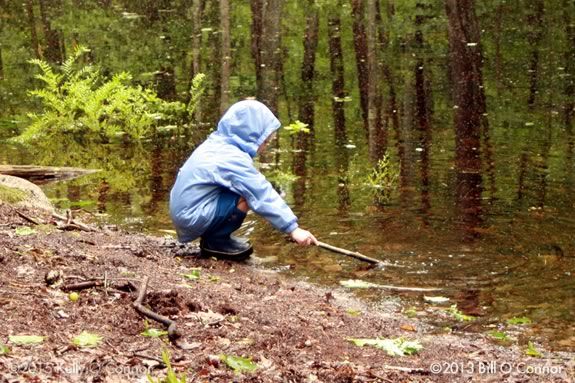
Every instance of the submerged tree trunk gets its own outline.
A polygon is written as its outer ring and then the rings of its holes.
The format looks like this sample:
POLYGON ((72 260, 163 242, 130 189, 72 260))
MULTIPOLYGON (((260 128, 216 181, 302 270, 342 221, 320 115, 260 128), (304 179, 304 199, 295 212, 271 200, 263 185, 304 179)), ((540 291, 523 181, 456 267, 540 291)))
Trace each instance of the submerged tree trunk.
POLYGON ((281 76, 281 62, 282 58, 281 45, 281 17, 283 0, 265 0, 263 11, 262 34, 263 38, 260 42, 261 56, 261 89, 260 98, 271 110, 277 117, 278 111, 278 103, 279 87, 281 76))
POLYGON ((368 54, 367 39, 365 28, 365 0, 352 0, 353 28, 353 34, 357 72, 359 89, 361 113, 366 134, 369 139, 368 120, 368 73, 367 58, 368 54))
POLYGON ((367 0, 367 40, 368 54, 367 58, 368 76, 368 130, 369 138, 368 142, 369 148, 369 157, 372 162, 377 162, 383 155, 385 151, 385 136, 383 131, 381 111, 382 98, 378 88, 380 80, 380 71, 378 63, 377 36, 378 33, 376 16, 377 12, 376 0, 367 0))
POLYGON ((454 82, 454 94, 455 110, 454 121, 456 141, 455 146, 456 153, 455 160, 457 180, 456 195, 456 202, 459 219, 465 234, 464 238, 471 239, 478 232, 474 229, 481 223, 481 201, 482 185, 480 147, 482 116, 484 108, 484 100, 481 68, 482 60, 479 25, 475 13, 473 0, 446 0, 446 10, 448 18, 449 50, 450 64, 454 82))
POLYGON ((293 160, 297 163, 305 162, 306 154, 309 148, 310 142, 313 142, 315 135, 315 106, 314 83, 315 59, 318 42, 319 32, 319 12, 313 0, 309 0, 309 5, 310 8, 306 18, 306 26, 303 43, 304 49, 303 60, 301 70, 301 91, 299 101, 299 112, 298 119, 302 122, 307 124, 310 130, 310 134, 300 133, 296 136, 296 153, 293 160))
POLYGON ((533 47, 533 50, 531 56, 529 72, 530 74, 530 84, 528 102, 529 109, 532 109, 535 105, 536 97, 539 91, 538 81, 539 71, 539 47, 543 34, 543 23, 544 5, 543 0, 537 0, 535 3, 535 13, 528 16, 527 23, 533 28, 532 32, 528 34, 529 40, 533 47))
POLYGON ((221 115, 225 112, 229 105, 229 88, 230 72, 231 52, 230 29, 230 7, 229 0, 220 0, 220 14, 221 36, 221 55, 222 59, 221 68, 221 80, 220 78, 221 86, 220 111, 221 115))
POLYGON ((262 68, 261 45, 263 30, 263 10, 264 0, 251 0, 250 2, 252 14, 251 37, 251 52, 255 64, 256 86, 256 97, 261 100, 262 84, 262 68))
POLYGON ((425 72, 426 65, 425 65, 422 53, 424 45, 424 39, 422 29, 424 15, 417 15, 415 19, 416 30, 415 37, 415 44, 417 48, 415 68, 414 67, 415 87, 415 117, 417 129, 419 130, 420 160, 421 188, 421 209, 423 214, 424 222, 427 223, 427 217, 431 209, 430 188, 430 155, 432 134, 431 129, 431 114, 429 106, 430 102, 428 92, 429 87, 427 86, 425 72))
POLYGON ((341 43, 341 22, 339 12, 339 6, 337 10, 333 11, 328 20, 329 49, 330 59, 330 65, 332 76, 332 109, 334 125, 334 129, 336 148, 340 148, 347 143, 347 135, 345 123, 344 100, 346 96, 344 78, 344 68, 343 53, 341 43))

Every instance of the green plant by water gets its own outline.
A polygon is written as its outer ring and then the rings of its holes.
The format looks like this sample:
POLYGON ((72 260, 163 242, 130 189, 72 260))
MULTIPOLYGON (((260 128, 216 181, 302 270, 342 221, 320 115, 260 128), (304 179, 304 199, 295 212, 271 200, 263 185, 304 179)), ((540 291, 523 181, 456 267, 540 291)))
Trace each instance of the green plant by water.
POLYGON ((132 76, 127 72, 122 72, 107 79, 96 65, 87 64, 81 65, 80 60, 90 50, 80 44, 62 65, 52 67, 48 62, 38 59, 28 61, 40 68, 41 73, 35 77, 43 82, 43 87, 28 93, 41 101, 41 112, 29 114, 30 123, 16 140, 23 142, 34 141, 72 135, 78 142, 108 142, 119 136, 137 140, 150 136, 158 132, 186 126, 192 121, 194 112, 203 92, 203 74, 195 75, 190 90, 191 98, 188 104, 177 101, 169 102, 158 97, 154 90, 131 84, 132 76))
POLYGON ((381 204, 385 204, 390 202, 393 194, 397 188, 399 175, 399 171, 396 165, 392 163, 389 155, 385 154, 377 163, 367 178, 367 183, 371 190, 376 203, 381 204))

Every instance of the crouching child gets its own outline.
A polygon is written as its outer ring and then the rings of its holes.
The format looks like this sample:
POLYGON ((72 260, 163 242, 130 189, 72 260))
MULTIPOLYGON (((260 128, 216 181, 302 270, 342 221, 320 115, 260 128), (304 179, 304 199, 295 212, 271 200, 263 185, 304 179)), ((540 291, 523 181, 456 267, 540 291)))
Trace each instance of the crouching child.
POLYGON ((317 244, 316 238, 308 231, 298 227, 297 218, 289 207, 260 172, 254 167, 253 158, 264 151, 275 133, 280 127, 280 122, 264 104, 254 100, 244 100, 233 105, 228 109, 219 122, 217 128, 202 144, 198 146, 180 169, 170 195, 170 214, 180 241, 185 243, 201 237, 200 245, 202 256, 214 256, 221 259, 244 260, 252 254, 253 248, 247 239, 237 237, 231 234, 240 227, 249 209, 262 216, 275 228, 290 235, 292 239, 301 245, 317 244))

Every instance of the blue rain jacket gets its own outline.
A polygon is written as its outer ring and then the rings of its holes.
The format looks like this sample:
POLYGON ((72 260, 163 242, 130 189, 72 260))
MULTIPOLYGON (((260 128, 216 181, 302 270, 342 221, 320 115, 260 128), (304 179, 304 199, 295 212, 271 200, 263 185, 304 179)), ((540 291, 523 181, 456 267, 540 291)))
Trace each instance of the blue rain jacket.
POLYGON ((260 172, 253 166, 253 158, 266 138, 280 127, 280 122, 264 104, 254 100, 245 100, 232 105, 226 112, 219 122, 217 128, 192 154, 180 169, 170 195, 170 214, 177 231, 179 240, 183 242, 189 242, 201 236, 213 220, 219 195, 227 189, 244 197, 251 209, 266 219, 278 230, 288 233, 298 228, 297 218, 289 207, 260 172))

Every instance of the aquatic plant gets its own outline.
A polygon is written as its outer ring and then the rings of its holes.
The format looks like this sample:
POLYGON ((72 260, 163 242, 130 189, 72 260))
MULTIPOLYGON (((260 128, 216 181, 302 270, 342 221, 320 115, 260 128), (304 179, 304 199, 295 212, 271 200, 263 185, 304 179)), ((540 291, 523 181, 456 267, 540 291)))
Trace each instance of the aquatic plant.
POLYGON ((399 169, 392 163, 388 154, 385 154, 377 163, 367 178, 367 185, 371 188, 374 199, 377 204, 386 204, 391 200, 393 193, 397 188, 399 175, 399 169))

